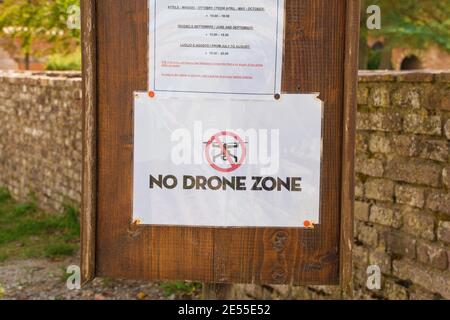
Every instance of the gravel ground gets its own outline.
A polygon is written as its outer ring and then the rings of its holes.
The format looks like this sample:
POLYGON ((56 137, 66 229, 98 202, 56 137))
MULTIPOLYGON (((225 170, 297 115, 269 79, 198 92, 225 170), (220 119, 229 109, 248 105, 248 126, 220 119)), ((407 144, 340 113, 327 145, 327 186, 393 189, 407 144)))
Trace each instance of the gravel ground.
POLYGON ((28 260, 7 261, 0 264, 0 299, 11 300, 118 300, 141 300, 180 299, 185 299, 198 298, 198 292, 193 296, 185 296, 175 293, 168 297, 158 283, 153 283, 137 281, 104 279, 96 279, 91 283, 79 290, 68 290, 66 286, 65 273, 66 267, 70 265, 79 265, 77 258, 68 258, 63 260, 34 259, 28 260))

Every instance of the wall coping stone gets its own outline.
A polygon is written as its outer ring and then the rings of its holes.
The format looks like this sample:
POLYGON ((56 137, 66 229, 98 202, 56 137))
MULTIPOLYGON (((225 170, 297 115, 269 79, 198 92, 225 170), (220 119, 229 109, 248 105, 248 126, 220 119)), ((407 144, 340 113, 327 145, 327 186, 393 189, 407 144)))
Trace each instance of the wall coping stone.
POLYGON ((450 70, 432 70, 424 69, 426 70, 404 71, 380 70, 373 71, 369 70, 360 70, 358 76, 358 81, 363 83, 366 82, 439 82, 450 83, 450 70))
POLYGON ((81 76, 81 72, 71 71, 44 71, 40 72, 34 71, 0 71, 0 83, 17 84, 21 84, 29 86, 38 85, 43 87, 50 86, 60 83, 67 85, 72 83, 81 84, 82 77, 81 76))

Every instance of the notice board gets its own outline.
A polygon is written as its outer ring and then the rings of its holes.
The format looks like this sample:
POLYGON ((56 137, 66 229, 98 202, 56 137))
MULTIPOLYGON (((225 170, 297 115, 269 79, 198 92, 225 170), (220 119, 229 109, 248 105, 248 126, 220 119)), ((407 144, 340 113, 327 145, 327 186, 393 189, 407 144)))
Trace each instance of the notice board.
MULTIPOLYGON (((82 273, 85 282, 97 276, 150 280, 190 280, 208 283, 308 284, 348 285, 351 273, 354 132, 357 53, 359 18, 359 1, 323 0, 269 0, 249 6, 233 7, 209 6, 184 6, 187 1, 172 1, 155 17, 157 0, 82 0, 84 119, 84 137, 82 227, 82 273), (234 206, 222 207, 220 223, 214 224, 214 220, 189 220, 190 216, 180 218, 196 208, 183 198, 179 216, 165 193, 157 200, 136 209, 136 157, 142 157, 142 168, 155 168, 163 160, 150 151, 164 150, 164 129, 158 119, 165 119, 163 114, 146 110, 147 105, 171 112, 163 124, 170 124, 171 114, 179 118, 174 123, 189 121, 189 113, 183 113, 180 108, 198 109, 206 105, 221 109, 221 119, 245 109, 245 116, 261 113, 262 121, 273 124, 281 120, 299 139, 284 148, 291 151, 304 141, 300 136, 320 137, 320 152, 311 153, 320 156, 319 175, 314 175, 319 193, 309 195, 318 199, 303 214, 292 209, 293 220, 288 217, 281 222, 274 222, 267 207, 259 206, 262 215, 269 213, 267 217, 242 222, 239 215, 258 206, 244 197, 239 198, 239 210, 234 206), (184 18, 177 10, 201 12, 202 17, 224 19, 261 15, 268 11, 267 30, 262 34, 254 33, 256 23, 215 24, 211 26, 184 18), (250 44, 210 41, 201 46, 187 36, 171 39, 171 32, 158 40, 154 32, 160 25, 168 30, 172 27, 194 37, 203 31, 205 37, 233 38, 233 32, 247 32, 250 44), (266 63, 248 63, 244 56, 257 56, 259 45, 272 47, 266 63), (306 106, 309 102, 320 101, 320 113, 297 114, 296 106, 306 106), (172 43, 177 43, 188 52, 203 52, 208 58, 173 54, 172 43), (242 61, 232 60, 223 65, 215 56, 231 54, 237 50, 242 53, 242 61), (285 119, 273 107, 274 100, 287 105, 285 119), (310 116, 320 125, 320 131, 300 121, 310 116), (199 70, 216 70, 207 80, 199 70), (151 210, 152 214, 139 218, 136 212, 151 210), (237 99, 226 102, 230 93, 240 94, 237 99), (163 59, 157 52, 162 49, 171 54, 163 59), (153 145, 135 135, 148 136, 153 145), (293 114, 300 122, 289 121, 289 114, 293 114), (170 212, 174 219, 162 219, 170 212), (239 85, 240 81, 251 84, 247 87, 239 85), (269 35, 263 42, 256 39, 269 35), (188 77, 191 81, 176 81, 188 77), (144 119, 149 119, 149 130, 144 119), (233 70, 233 76, 226 76, 233 70)), ((200 175, 149 175, 149 186, 160 190, 181 187, 180 192, 187 191, 208 191, 249 191, 239 177, 226 176, 227 171, 244 170, 244 165, 230 163, 230 156, 247 160, 247 147, 251 142, 232 131, 218 131, 201 142, 208 160, 208 150, 225 145, 239 149, 239 154, 230 154, 223 149, 223 162, 209 161, 210 169, 224 174, 227 179, 209 179, 200 175)), ((305 182, 287 173, 275 179, 264 180, 263 191, 286 192, 300 192, 305 182)), ((250 178, 259 178, 249 169, 245 169, 250 178)), ((200 204, 203 196, 196 194, 195 203, 200 204)), ((274 195, 273 201, 284 202, 274 195)), ((218 209, 211 207, 212 214, 218 209)))

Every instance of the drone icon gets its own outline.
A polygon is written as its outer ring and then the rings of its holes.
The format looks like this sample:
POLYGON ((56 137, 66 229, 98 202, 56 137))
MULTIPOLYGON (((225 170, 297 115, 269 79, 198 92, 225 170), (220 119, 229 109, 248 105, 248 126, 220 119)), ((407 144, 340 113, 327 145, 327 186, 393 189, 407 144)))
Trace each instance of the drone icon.
POLYGON ((227 131, 221 131, 212 136, 205 144, 205 157, 212 168, 220 172, 228 173, 234 171, 242 166, 246 158, 247 150, 246 143, 237 134, 227 131))
POLYGON ((213 156, 213 160, 215 163, 218 158, 222 158, 223 161, 227 161, 229 155, 232 159, 233 159, 235 163, 238 162, 238 158, 235 153, 235 152, 239 147, 239 143, 235 142, 231 143, 218 142, 214 141, 211 146, 215 149, 219 149, 219 152, 213 156), (233 153, 229 151, 233 150, 233 153))

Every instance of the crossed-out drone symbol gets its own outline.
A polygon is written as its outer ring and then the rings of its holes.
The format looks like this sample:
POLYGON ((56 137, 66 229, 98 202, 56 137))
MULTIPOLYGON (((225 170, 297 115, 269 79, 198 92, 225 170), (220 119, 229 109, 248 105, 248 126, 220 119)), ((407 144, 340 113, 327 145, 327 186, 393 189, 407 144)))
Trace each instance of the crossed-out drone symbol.
POLYGON ((244 163, 247 151, 246 148, 247 142, 244 142, 242 138, 238 135, 229 131, 222 131, 212 136, 206 143, 205 152, 206 158, 211 167, 220 172, 228 173, 237 169, 244 163), (217 163, 219 159, 222 160, 220 165, 217 163), (238 154, 240 150, 240 156, 238 154))

